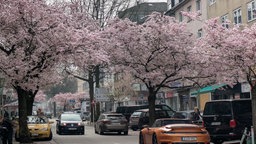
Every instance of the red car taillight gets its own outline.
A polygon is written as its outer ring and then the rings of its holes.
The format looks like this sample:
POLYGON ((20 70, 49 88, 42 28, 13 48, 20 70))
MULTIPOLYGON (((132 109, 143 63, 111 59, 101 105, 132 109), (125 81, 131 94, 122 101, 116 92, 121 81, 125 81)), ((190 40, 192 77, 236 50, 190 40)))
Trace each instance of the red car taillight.
POLYGON ((102 123, 105 124, 111 124, 111 121, 107 120, 102 120, 102 123))
POLYGON ((235 128, 236 126, 236 122, 233 118, 232 120, 230 120, 229 124, 231 128, 235 128))

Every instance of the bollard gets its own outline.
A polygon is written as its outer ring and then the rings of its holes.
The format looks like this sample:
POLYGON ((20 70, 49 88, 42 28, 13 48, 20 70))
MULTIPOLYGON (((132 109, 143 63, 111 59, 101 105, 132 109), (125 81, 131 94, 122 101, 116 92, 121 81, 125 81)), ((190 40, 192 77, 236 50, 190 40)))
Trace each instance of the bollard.
POLYGON ((254 130, 252 125, 251 127, 251 143, 255 144, 254 137, 254 130))

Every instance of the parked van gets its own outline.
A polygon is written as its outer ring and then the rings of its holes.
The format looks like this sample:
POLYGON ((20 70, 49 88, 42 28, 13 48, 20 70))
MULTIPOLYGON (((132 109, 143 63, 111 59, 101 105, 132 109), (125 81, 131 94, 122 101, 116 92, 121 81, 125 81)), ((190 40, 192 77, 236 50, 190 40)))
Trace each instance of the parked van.
MULTIPOLYGON (((141 109, 145 109, 149 108, 149 105, 130 105, 126 106, 118 106, 116 109, 116 113, 120 113, 124 115, 128 121, 129 121, 131 114, 135 111, 141 109)), ((175 112, 172 108, 165 104, 157 104, 156 103, 155 108, 158 108, 162 110, 168 110, 174 114, 175 112)))
POLYGON ((205 104, 205 107, 203 113, 203 123, 206 128, 210 134, 211 140, 213 142, 216 144, 222 143, 223 141, 234 140, 240 140, 242 137, 242 135, 246 126, 249 130, 252 125, 252 109, 251 100, 249 99, 231 99, 227 100, 218 100, 210 101, 205 104))
MULTIPOLYGON (((142 125, 149 125, 149 109, 139 109, 141 110, 136 110, 130 117, 129 125, 132 130, 137 131, 135 130, 140 129, 144 126, 142 125)), ((163 118, 171 118, 173 114, 173 112, 169 110, 164 110, 157 108, 155 110, 155 115, 156 119, 163 118)))

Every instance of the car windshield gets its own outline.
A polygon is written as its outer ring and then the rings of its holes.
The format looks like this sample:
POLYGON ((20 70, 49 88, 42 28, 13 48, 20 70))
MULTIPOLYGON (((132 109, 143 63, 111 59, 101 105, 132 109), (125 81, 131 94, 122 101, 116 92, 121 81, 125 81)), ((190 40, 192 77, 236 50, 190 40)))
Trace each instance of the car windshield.
POLYGON ((192 121, 191 120, 181 119, 160 119, 156 120, 152 126, 153 127, 160 127, 170 124, 192 124, 192 121))
POLYGON ((61 116, 61 120, 64 121, 81 121, 81 118, 79 114, 62 114, 61 116))
POLYGON ((48 123, 48 119, 45 117, 32 116, 28 116, 27 121, 28 124, 44 124, 48 123))

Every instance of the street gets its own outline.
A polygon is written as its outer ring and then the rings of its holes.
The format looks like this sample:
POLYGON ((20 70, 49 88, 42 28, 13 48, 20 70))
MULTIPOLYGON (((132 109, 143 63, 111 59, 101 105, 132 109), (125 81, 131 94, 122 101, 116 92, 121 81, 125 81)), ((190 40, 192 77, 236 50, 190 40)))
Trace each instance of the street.
MULTIPOLYGON (((60 135, 56 134, 56 123, 55 123, 53 124, 52 125, 53 139, 50 141, 45 141, 37 140, 39 141, 34 141, 34 144, 104 144, 138 144, 139 135, 139 131, 134 131, 130 129, 129 132, 129 134, 127 136, 123 135, 119 135, 116 133, 107 133, 103 135, 95 134, 94 132, 94 128, 92 124, 86 124, 85 122, 85 135, 60 135)), ((225 142, 226 144, 230 143, 228 144, 240 143, 237 141, 232 141, 234 142, 229 141, 231 142, 225 142)), ((13 144, 18 144, 18 142, 13 139, 13 144)))
MULTIPOLYGON (((128 135, 127 136, 123 135, 119 135, 116 133, 107 133, 104 135, 99 135, 94 133, 94 127, 91 125, 86 124, 85 129, 85 135, 60 135, 56 134, 56 128, 55 130, 56 125, 55 123, 53 124, 52 125, 53 139, 50 141, 34 141, 35 144, 104 144, 136 144, 138 143, 138 139, 139 131, 134 131, 130 130, 128 135)), ((14 144, 18 144, 18 142, 17 142, 13 139, 14 140, 14 144)))

